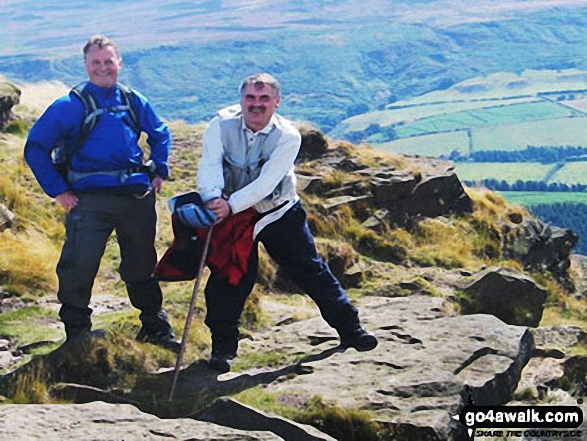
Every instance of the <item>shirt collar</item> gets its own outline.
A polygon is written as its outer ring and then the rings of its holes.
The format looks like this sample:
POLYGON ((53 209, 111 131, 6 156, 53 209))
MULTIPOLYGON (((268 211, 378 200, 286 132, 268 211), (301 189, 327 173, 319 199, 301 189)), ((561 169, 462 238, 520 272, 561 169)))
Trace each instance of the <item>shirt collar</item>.
MULTIPOLYGON (((264 134, 266 135, 270 133, 272 129, 278 125, 278 121, 275 114, 273 114, 268 124, 262 129, 258 131, 252 133, 259 134, 264 134)), ((242 118, 241 119, 241 128, 244 130, 253 132, 245 125, 244 117, 242 118)))

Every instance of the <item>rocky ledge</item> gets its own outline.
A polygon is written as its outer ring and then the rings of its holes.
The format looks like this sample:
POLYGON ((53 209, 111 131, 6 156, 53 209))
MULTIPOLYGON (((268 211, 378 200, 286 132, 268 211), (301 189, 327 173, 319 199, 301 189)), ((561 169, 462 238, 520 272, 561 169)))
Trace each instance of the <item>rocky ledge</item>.
MULTIPOLYGON (((264 439, 257 432, 271 432, 284 440, 333 439, 314 428, 259 411, 229 397, 234 394, 259 386, 263 392, 286 404, 303 407, 318 396, 324 406, 365 412, 385 433, 393 433, 396 439, 421 439, 434 440, 467 439, 465 428, 451 417, 469 402, 491 405, 504 404, 512 400, 523 370, 534 351, 533 337, 528 328, 508 325, 491 315, 452 316, 445 311, 451 310, 442 299, 417 295, 405 298, 365 297, 359 304, 365 327, 377 335, 381 344, 374 350, 366 353, 340 349, 337 338, 320 317, 288 324, 277 324, 267 331, 241 342, 240 357, 276 352, 294 356, 297 361, 274 366, 219 375, 200 360, 182 369, 173 403, 167 403, 172 371, 154 374, 140 381, 130 390, 107 390, 75 384, 61 384, 61 396, 77 403, 103 402, 132 404, 143 412, 165 418, 175 418, 178 433, 194 425, 185 424, 185 417, 208 422, 207 430, 214 434, 208 439, 218 439, 226 430, 223 426, 247 432, 251 438, 226 438, 231 439, 264 439)), ((126 408, 106 408, 99 404, 100 412, 111 412, 111 419, 122 422, 125 427, 148 420, 148 427, 162 425, 153 417, 137 417, 139 410, 133 410, 133 420, 122 419, 116 412, 132 412, 126 408)), ((39 433, 47 428, 47 407, 26 406, 18 408, 22 418, 40 418, 39 433)), ((61 417, 53 429, 57 434, 78 423, 82 415, 56 407, 61 417)), ((104 428, 99 424, 92 424, 98 434, 104 428)), ((55 369, 63 368, 53 355, 55 369)), ((3 412, 17 412, 8 405, 3 412)), ((26 429, 33 432, 35 424, 26 429)))

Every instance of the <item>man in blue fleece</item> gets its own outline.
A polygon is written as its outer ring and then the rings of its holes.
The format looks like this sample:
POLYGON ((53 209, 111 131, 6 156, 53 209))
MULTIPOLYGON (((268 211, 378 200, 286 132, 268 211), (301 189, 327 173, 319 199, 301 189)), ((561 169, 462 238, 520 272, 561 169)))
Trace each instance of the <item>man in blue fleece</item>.
POLYGON ((156 224, 155 193, 159 193, 168 174, 167 160, 171 143, 169 130, 156 114, 147 99, 141 94, 117 83, 123 62, 115 42, 98 35, 90 38, 83 50, 89 81, 78 86, 69 94, 55 101, 31 128, 25 148, 24 156, 43 190, 60 204, 66 212, 66 238, 57 267, 59 283, 58 298, 61 302, 60 317, 64 324, 67 340, 72 341, 91 336, 91 311, 89 307, 92 287, 109 237, 115 231, 121 254, 120 275, 126 286, 131 303, 140 310, 141 329, 136 339, 160 345, 177 352, 180 346, 162 308, 162 291, 152 275, 157 259, 154 245, 156 224), (150 167, 143 166, 143 152, 137 143, 141 132, 147 133, 150 150, 150 167), (55 152, 64 160, 60 165, 56 163, 55 152))
MULTIPOLYGON (((360 351, 373 350, 377 345, 377 338, 362 328, 356 308, 349 300, 345 291, 317 252, 295 184, 294 163, 300 147, 301 135, 290 121, 276 113, 280 100, 280 84, 270 74, 262 73, 246 78, 241 85, 240 104, 222 109, 210 123, 203 136, 203 152, 197 176, 198 188, 203 199, 216 216, 218 224, 228 217, 254 208, 262 218, 255 223, 253 235, 255 239, 263 244, 268 253, 292 279, 299 286, 316 302, 325 321, 338 331, 342 348, 352 347, 360 351)), ((236 285, 231 284, 213 267, 205 290, 207 313, 205 323, 211 329, 212 343, 211 366, 220 371, 229 371, 229 361, 236 356, 239 332, 238 326, 245 302, 253 287, 257 270, 257 252, 255 243, 249 262, 248 271, 236 285)))

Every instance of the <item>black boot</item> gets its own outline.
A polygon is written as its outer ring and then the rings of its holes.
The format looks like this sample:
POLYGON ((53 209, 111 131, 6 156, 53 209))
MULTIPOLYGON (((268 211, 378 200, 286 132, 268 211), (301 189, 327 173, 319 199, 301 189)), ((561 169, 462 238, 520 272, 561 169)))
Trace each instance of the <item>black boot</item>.
POLYGON ((222 373, 230 372, 231 367, 229 361, 235 358, 237 354, 238 344, 238 340, 236 339, 219 338, 212 336, 212 350, 209 362, 210 367, 222 373))
POLYGON ((142 327, 137 335, 136 340, 140 342, 144 342, 156 345, 172 351, 178 354, 181 348, 181 343, 176 339, 172 328, 167 319, 166 313, 162 310, 161 310, 154 314, 149 314, 141 313, 140 318, 142 322, 142 327))
POLYGON ((70 351, 75 351, 76 353, 84 347, 87 347, 92 340, 99 339, 104 339, 106 335, 105 331, 101 329, 91 330, 91 327, 72 327, 65 325, 66 333, 66 340, 61 347, 70 351))
POLYGON ((91 317, 92 310, 89 308, 82 308, 70 305, 71 304, 62 304, 59 314, 64 325, 66 336, 66 342, 69 343, 77 342, 86 340, 92 337, 104 337, 104 331, 94 332, 91 331, 92 326, 91 317))
POLYGON ((378 344, 377 338, 363 329, 359 324, 355 327, 350 329, 346 329, 342 331, 338 330, 340 337, 340 346, 345 349, 350 348, 355 348, 357 351, 362 352, 373 350, 378 344))
POLYGON ((137 335, 136 340, 140 342, 144 342, 156 345, 164 348, 176 353, 179 353, 181 348, 181 342, 176 339, 173 332, 166 332, 162 331, 154 332, 150 331, 143 326, 137 335))

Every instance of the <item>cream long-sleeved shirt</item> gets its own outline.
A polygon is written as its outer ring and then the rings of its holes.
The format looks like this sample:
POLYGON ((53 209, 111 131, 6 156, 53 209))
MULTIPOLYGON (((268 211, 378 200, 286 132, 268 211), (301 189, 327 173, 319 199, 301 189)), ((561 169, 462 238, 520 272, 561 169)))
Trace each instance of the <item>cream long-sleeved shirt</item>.
POLYGON ((224 109, 211 121, 203 135, 203 152, 197 176, 198 189, 204 201, 221 196, 225 190, 224 167, 224 159, 243 168, 256 163, 261 159, 265 161, 262 165, 258 177, 243 187, 234 189, 228 201, 233 213, 237 213, 251 207, 262 213, 281 207, 278 211, 267 216, 265 225, 278 218, 300 199, 295 188, 294 163, 301 145, 301 135, 291 122, 277 114, 273 115, 268 125, 258 132, 253 132, 245 126, 239 105, 224 109), (280 135, 274 145, 265 145, 263 138, 268 136, 274 130, 278 130, 280 135), (242 130, 237 134, 223 134, 223 130, 242 130), (233 124, 223 124, 230 119, 235 120, 233 124))

